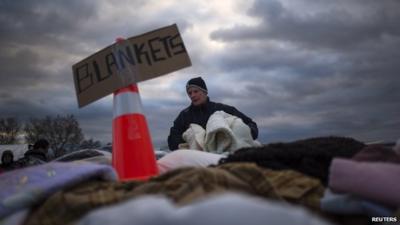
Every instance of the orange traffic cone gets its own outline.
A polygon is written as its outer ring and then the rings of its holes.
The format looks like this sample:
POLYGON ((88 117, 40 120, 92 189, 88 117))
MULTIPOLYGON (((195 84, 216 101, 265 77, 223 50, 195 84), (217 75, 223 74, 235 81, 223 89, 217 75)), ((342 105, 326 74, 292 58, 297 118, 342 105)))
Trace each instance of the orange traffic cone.
MULTIPOLYGON (((143 113, 141 101, 137 85, 135 83, 124 88, 122 88, 114 92, 113 103, 113 140, 112 163, 118 174, 120 180, 142 179, 142 180, 158 174, 155 156, 149 131, 145 117, 143 113)), ((122 39, 117 39, 118 43, 122 39)))

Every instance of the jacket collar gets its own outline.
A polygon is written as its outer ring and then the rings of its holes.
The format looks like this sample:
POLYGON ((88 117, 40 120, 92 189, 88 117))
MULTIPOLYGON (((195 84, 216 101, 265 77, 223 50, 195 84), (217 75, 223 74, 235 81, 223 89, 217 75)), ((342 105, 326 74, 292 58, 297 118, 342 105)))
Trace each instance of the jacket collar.
POLYGON ((194 106, 192 103, 190 106, 190 108, 194 110, 203 110, 207 109, 210 103, 209 97, 208 96, 205 103, 198 106, 194 106))

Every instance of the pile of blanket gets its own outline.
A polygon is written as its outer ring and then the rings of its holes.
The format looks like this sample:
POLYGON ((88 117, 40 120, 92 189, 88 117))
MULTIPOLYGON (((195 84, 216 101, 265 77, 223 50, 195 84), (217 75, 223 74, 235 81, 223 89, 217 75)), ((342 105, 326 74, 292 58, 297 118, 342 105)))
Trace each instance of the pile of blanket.
POLYGON ((227 156, 222 156, 206 152, 185 150, 171 152, 159 160, 159 165, 167 165, 160 174, 145 181, 134 180, 120 183, 113 168, 102 160, 100 164, 93 160, 82 159, 78 155, 63 160, 65 162, 52 162, 0 174, 0 224, 21 224, 25 225, 42 224, 141 224, 227 224, 231 225, 248 224, 252 225, 265 224, 368 224, 387 221, 391 222, 400 219, 400 199, 397 193, 400 188, 400 155, 391 147, 376 145, 367 145, 351 138, 337 137, 321 137, 286 143, 276 143, 257 147, 243 148, 227 156), (167 166, 175 162, 174 166, 167 166))

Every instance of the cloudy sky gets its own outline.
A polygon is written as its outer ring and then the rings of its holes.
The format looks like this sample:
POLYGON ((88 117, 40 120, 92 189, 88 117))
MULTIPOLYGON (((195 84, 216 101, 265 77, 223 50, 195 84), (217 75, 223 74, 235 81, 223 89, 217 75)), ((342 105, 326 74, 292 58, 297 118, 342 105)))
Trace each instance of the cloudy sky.
POLYGON ((78 108, 71 69, 72 65, 88 56, 113 43, 116 37, 130 37, 175 23, 178 27, 192 61, 192 67, 138 84, 154 144, 158 146, 166 145, 166 139, 173 121, 179 112, 190 103, 185 92, 185 83, 189 79, 200 74, 207 83, 211 100, 232 105, 255 120, 260 130, 259 141, 265 143, 296 140, 311 137, 331 135, 349 136, 362 141, 394 141, 400 137, 400 0, 333 0, 329 1, 313 0, 222 0, 218 1, 178 0, 100 0, 71 0, 67 1, 47 0, 31 1, 0 0, 0 117, 14 116, 22 120, 49 115, 74 114, 78 119, 86 137, 107 142, 111 141, 112 99, 111 95, 82 108, 78 108))

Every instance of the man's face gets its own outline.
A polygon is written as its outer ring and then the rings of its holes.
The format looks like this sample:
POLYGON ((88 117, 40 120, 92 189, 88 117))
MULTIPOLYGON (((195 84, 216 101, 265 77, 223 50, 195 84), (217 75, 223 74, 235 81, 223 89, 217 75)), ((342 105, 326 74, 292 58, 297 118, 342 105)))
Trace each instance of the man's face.
POLYGON ((187 93, 191 101, 194 106, 198 106, 204 104, 207 100, 207 94, 203 91, 200 89, 196 87, 189 87, 187 91, 187 93))

